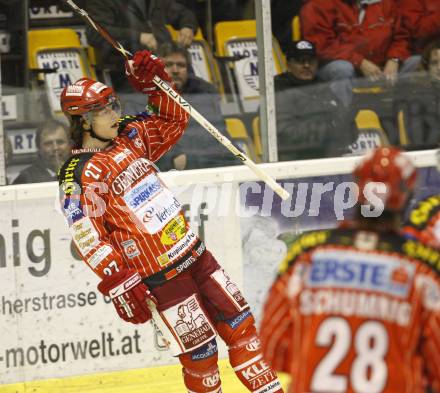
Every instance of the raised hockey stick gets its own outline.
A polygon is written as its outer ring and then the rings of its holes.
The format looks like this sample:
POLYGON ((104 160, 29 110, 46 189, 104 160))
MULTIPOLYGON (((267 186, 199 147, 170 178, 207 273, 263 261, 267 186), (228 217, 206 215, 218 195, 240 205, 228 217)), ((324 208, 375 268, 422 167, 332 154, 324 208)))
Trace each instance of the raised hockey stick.
MULTIPOLYGON (((277 194, 284 200, 288 199, 290 194, 283 188, 266 172, 260 168, 248 157, 234 146, 229 139, 219 132, 217 128, 188 103, 185 99, 170 87, 167 83, 157 76, 155 76, 153 82, 191 116, 207 131, 232 153, 251 169, 258 178, 263 181, 277 194)), ((132 55, 129 51, 125 50, 122 45, 109 34, 106 29, 101 26, 90 17, 87 12, 79 7, 71 0, 63 0, 109 43, 127 59, 131 59, 132 55)))

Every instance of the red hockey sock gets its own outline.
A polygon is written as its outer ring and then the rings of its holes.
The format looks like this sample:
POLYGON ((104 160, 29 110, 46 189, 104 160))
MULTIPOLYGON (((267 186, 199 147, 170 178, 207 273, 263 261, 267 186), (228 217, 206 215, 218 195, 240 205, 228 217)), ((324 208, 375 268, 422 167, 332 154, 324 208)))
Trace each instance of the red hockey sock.
POLYGON ((222 322, 217 325, 218 331, 229 347, 229 361, 237 376, 245 387, 250 391, 254 393, 282 393, 283 389, 274 370, 267 364, 263 358, 260 342, 252 318, 241 331, 237 330, 233 331, 227 323, 222 322))
POLYGON ((188 393, 221 393, 221 382, 217 362, 218 358, 217 347, 214 339, 212 341, 192 353, 180 354, 179 359, 183 367, 183 376, 185 385, 188 390, 188 393))

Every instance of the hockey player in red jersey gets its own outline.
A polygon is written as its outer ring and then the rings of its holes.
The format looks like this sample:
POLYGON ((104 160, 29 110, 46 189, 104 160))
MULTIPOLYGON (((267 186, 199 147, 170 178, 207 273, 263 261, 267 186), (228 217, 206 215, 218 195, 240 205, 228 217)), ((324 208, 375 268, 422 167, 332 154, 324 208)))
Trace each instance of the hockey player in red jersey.
POLYGON ((184 382, 189 393, 222 392, 217 363, 218 357, 216 339, 217 333, 228 345, 230 362, 241 382, 251 392, 283 392, 275 373, 264 361, 253 317, 243 296, 199 238, 190 228, 182 212, 180 203, 162 181, 153 163, 171 148, 183 133, 188 121, 186 112, 151 82, 155 75, 170 83, 162 61, 146 50, 135 54, 133 61, 126 63, 127 76, 136 89, 149 95, 150 112, 118 120, 121 113, 118 99, 111 88, 99 82, 84 78, 65 88, 61 95, 61 107, 71 123, 72 137, 79 150, 63 166, 59 174, 62 203, 77 250, 89 267, 102 279, 97 288, 104 294, 110 296, 118 314, 123 320, 134 323, 143 323, 153 317, 146 301, 155 303, 161 318, 170 331, 179 350, 177 354, 182 365, 184 382))
POLYGON ((426 245, 402 236, 399 227, 401 213, 415 185, 416 172, 409 160, 395 148, 379 148, 354 171, 354 177, 359 187, 360 199, 358 217, 336 229, 305 233, 294 242, 280 268, 279 274, 271 288, 264 308, 260 334, 265 358, 274 369, 291 374, 290 393, 317 392, 420 393, 425 392, 428 383, 434 392, 440 392, 440 253, 426 245))
MULTIPOLYGON (((404 230, 408 237, 417 239, 435 248, 440 249, 440 193, 431 195, 419 201, 411 211, 404 226, 404 230)), ((440 149, 437 152, 437 171, 440 172, 440 149)))

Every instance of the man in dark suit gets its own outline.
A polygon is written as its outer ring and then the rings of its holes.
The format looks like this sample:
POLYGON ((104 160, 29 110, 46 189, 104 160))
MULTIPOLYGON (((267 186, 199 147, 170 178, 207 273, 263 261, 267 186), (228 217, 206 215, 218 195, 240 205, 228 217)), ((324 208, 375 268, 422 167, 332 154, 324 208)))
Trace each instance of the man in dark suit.
POLYGON ((61 165, 66 161, 70 154, 72 146, 68 129, 65 124, 55 120, 49 120, 38 128, 36 134, 36 142, 38 149, 38 158, 29 166, 22 170, 12 184, 22 184, 44 182, 57 181, 57 173, 61 165))

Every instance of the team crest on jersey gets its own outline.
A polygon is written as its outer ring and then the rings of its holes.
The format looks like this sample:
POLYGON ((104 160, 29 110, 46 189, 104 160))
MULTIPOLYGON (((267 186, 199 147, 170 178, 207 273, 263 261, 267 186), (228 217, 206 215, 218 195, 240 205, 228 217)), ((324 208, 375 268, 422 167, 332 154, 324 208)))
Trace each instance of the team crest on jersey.
POLYGON ((136 138, 135 140, 134 138, 134 145, 139 148, 143 148, 144 145, 143 144, 142 140, 140 138, 136 138))
POLYGON ((374 250, 376 249, 379 238, 378 234, 376 233, 371 232, 359 231, 356 235, 354 239, 354 246, 360 250, 369 251, 374 250))
POLYGON ((72 197, 68 198, 66 198, 64 202, 64 210, 66 217, 67 217, 69 226, 73 224, 79 220, 84 217, 83 211, 82 211, 81 207, 80 200, 72 197))
POLYGON ((128 239, 130 240, 123 241, 121 244, 123 248, 125 255, 130 259, 140 255, 140 253, 136 243, 133 239, 128 239))

